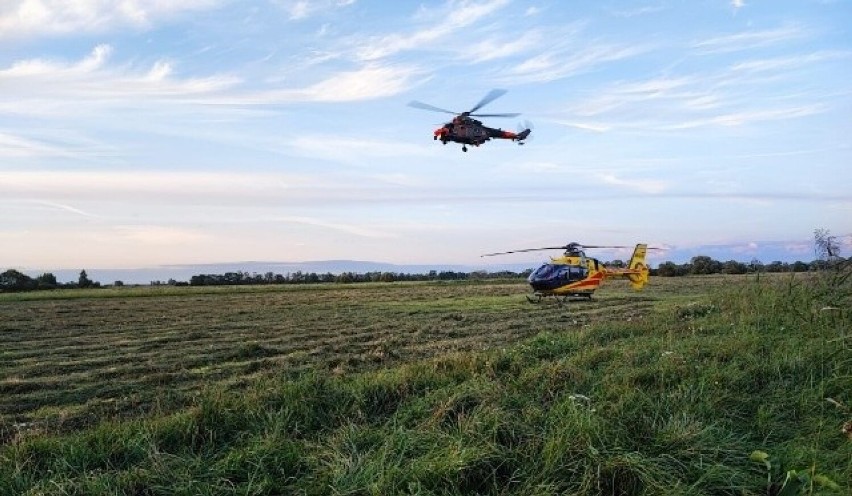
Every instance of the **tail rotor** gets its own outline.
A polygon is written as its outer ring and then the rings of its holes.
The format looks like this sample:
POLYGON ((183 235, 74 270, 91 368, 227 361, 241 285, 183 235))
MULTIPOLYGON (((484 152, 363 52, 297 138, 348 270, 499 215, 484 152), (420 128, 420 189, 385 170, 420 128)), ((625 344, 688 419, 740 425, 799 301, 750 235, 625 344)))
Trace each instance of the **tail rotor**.
POLYGON ((531 138, 531 133, 534 128, 534 126, 530 121, 526 120, 525 121, 518 123, 516 135, 517 135, 516 141, 519 146, 524 145, 526 141, 531 138))

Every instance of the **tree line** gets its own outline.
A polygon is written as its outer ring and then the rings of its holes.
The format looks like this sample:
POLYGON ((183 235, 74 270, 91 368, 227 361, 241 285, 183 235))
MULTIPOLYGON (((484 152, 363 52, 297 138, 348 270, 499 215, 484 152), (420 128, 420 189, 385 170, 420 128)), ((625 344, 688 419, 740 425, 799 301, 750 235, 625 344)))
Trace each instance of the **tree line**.
POLYGON ((322 274, 298 271, 285 274, 277 274, 270 272, 263 274, 243 272, 239 271, 222 274, 205 274, 195 275, 190 278, 188 285, 193 286, 226 285, 298 284, 338 283, 390 282, 405 281, 432 281, 437 280, 444 281, 482 279, 515 278, 528 275, 531 270, 520 273, 509 271, 488 272, 484 271, 465 272, 457 271, 441 271, 433 270, 426 273, 405 273, 373 271, 364 273, 346 272, 335 274, 328 272, 322 274))
MULTIPOLYGON (((187 281, 151 281, 149 285, 197 286, 345 283, 415 281, 446 281, 527 278, 533 269, 518 272, 505 270, 496 272, 478 271, 467 272, 459 271, 440 271, 434 270, 424 273, 368 272, 364 273, 344 272, 338 274, 295 271, 285 274, 267 272, 262 274, 239 271, 220 274, 195 274, 187 281)), ((650 276, 667 277, 718 274, 744 274, 762 272, 805 272, 822 270, 837 262, 838 256, 834 260, 818 259, 808 262, 797 261, 792 263, 776 261, 765 264, 756 259, 746 263, 733 260, 719 261, 707 256, 700 255, 691 258, 689 262, 681 264, 669 261, 662 262, 657 268, 650 269, 650 276)), ((89 288, 102 288, 102 284, 90 279, 83 269, 76 282, 59 283, 52 273, 44 273, 34 278, 13 269, 0 273, 0 292, 17 292, 39 290, 89 288)), ((626 267, 621 259, 603 263, 611 267, 626 267)), ((111 286, 124 286, 123 281, 115 281, 111 286)))
POLYGON ((16 292, 40 290, 65 289, 88 288, 97 288, 101 287, 101 283, 93 281, 89 278, 85 270, 81 271, 77 281, 73 282, 62 283, 58 282, 54 274, 50 273, 44 273, 34 278, 14 269, 10 269, 0 273, 0 292, 16 292))
MULTIPOLYGON (((465 272, 432 270, 427 273, 414 273, 375 272, 359 273, 351 272, 318 274, 298 271, 284 275, 270 272, 262 274, 239 271, 222 274, 201 274, 192 276, 188 282, 171 279, 166 282, 152 280, 151 285, 198 286, 284 284, 351 283, 409 281, 442 281, 509 278, 526 278, 531 274, 532 268, 521 272, 503 271, 493 272, 481 271, 465 272)), ((776 261, 765 264, 754 258, 749 264, 733 260, 723 262, 704 255, 695 256, 687 263, 679 264, 669 261, 663 262, 656 268, 650 269, 650 276, 671 277, 691 275, 726 274, 742 274, 764 272, 799 272, 818 271, 840 264, 845 267, 852 265, 852 257, 845 259, 839 256, 840 245, 836 236, 832 236, 828 230, 820 228, 814 231, 814 247, 817 258, 809 263, 798 261, 791 263, 776 261)), ((43 273, 35 279, 12 268, 0 274, 0 292, 12 292, 72 288, 100 288, 101 284, 90 279, 84 269, 80 273, 77 282, 59 283, 52 273, 43 273)), ((603 264, 612 267, 624 268, 626 264, 621 260, 614 260, 603 264)), ((123 286, 123 281, 115 281, 112 286, 123 286)))

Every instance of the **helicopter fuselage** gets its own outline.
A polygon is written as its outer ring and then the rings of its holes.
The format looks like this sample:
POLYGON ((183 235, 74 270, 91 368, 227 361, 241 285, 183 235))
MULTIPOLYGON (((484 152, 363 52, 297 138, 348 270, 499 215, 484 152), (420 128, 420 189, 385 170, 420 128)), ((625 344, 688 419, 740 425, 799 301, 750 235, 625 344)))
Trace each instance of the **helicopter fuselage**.
MULTIPOLYGON (((456 142, 465 145, 478 146, 492 139, 506 139, 516 141, 522 144, 524 139, 528 136, 530 131, 528 129, 518 133, 507 131, 497 128, 493 128, 483 125, 481 121, 469 117, 459 116, 434 131, 433 140, 440 140, 444 145, 448 142, 456 142)), ((465 146, 462 151, 467 151, 465 146)))
POLYGON ((535 293, 542 294, 551 294, 561 296, 590 296, 601 285, 605 276, 603 266, 598 260, 579 253, 552 258, 550 263, 544 264, 530 274, 528 281, 535 293))
POLYGON ((559 257, 553 257, 550 262, 541 266, 530 274, 528 281, 536 296, 583 296, 591 298, 593 294, 607 278, 626 278, 634 289, 639 290, 647 283, 649 271, 645 263, 645 257, 647 246, 643 244, 637 244, 632 257, 626 268, 610 268, 601 263, 597 258, 587 257, 583 251, 570 251, 559 257))

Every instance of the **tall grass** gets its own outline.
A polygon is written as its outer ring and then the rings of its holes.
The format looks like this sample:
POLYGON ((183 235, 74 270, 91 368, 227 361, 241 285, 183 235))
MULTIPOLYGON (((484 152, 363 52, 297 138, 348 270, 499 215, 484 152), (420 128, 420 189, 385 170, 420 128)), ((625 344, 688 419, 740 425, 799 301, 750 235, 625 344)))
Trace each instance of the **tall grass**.
POLYGON ((106 423, 76 433, 29 436, 0 448, 0 494, 452 494, 705 495, 780 494, 789 469, 812 476, 796 490, 806 494, 847 494, 852 487, 852 442, 840 430, 851 417, 852 394, 849 279, 755 280, 641 320, 603 323, 572 332, 544 333, 505 350, 451 354, 383 370, 354 374, 312 373, 297 379, 262 378, 238 393, 211 387, 183 412, 144 416, 132 421, 106 423), (767 468, 748 457, 755 449, 767 453, 781 470, 767 474, 767 468))

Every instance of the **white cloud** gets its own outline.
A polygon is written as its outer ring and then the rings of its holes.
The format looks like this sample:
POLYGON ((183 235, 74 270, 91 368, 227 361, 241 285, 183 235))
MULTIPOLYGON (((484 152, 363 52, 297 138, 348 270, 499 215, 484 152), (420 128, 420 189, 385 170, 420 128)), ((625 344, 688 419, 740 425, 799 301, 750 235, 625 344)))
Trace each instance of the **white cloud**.
POLYGON ((441 20, 436 24, 411 33, 397 33, 373 38, 356 49, 357 57, 363 60, 375 60, 387 57, 400 52, 431 46, 437 41, 442 41, 442 45, 453 46, 446 41, 448 36, 464 28, 468 28, 481 19, 500 9, 507 4, 509 0, 494 0, 480 3, 470 2, 449 2, 437 15, 441 20))
POLYGON ((286 193, 292 188, 313 183, 304 176, 281 174, 264 174, 185 172, 142 171, 134 172, 98 171, 55 171, 0 171, 0 184, 4 184, 4 195, 10 196, 67 197, 88 198, 97 197, 114 198, 126 195, 142 194, 166 198, 171 196, 194 195, 232 197, 236 196, 247 197, 254 195, 274 195, 286 193))
POLYGON ((113 51, 109 45, 102 44, 95 47, 89 55, 76 62, 68 62, 37 59, 24 60, 16 62, 6 69, 0 69, 0 82, 5 87, 0 99, 0 110, 10 113, 30 114, 55 111, 60 108, 79 107, 93 102, 116 103, 136 103, 149 99, 180 98, 220 92, 236 85, 240 79, 226 75, 217 75, 205 78, 190 78, 182 79, 171 76, 173 66, 165 61, 158 61, 152 66, 141 70, 125 65, 114 68, 107 66, 107 61, 113 51))
POLYGON ((310 217, 290 216, 285 216, 272 219, 281 222, 299 224, 328 229, 367 238, 375 238, 384 239, 397 237, 396 235, 383 231, 356 225, 349 223, 336 223, 317 218, 310 217))
POLYGON ((164 0, 6 0, 0 4, 0 39, 31 36, 71 34, 82 32, 103 32, 123 26, 130 26, 138 28, 147 28, 155 22, 188 11, 202 10, 216 6, 222 0, 183 0, 179 2, 164 0))
POLYGON ((731 70, 737 72, 745 72, 788 71, 796 69, 806 65, 832 60, 848 58, 852 56, 852 52, 835 50, 836 51, 820 51, 807 54, 785 57, 778 57, 766 59, 753 60, 737 63, 731 66, 731 70))
POLYGON ((233 75, 221 74, 198 78, 187 78, 176 75, 173 62, 160 60, 149 66, 139 68, 126 64, 107 64, 113 49, 108 45, 97 45, 88 56, 74 62, 34 59, 19 61, 4 69, 0 67, 0 82, 5 90, 0 95, 0 112, 25 115, 52 115, 67 113, 78 115, 96 111, 93 105, 138 107, 153 101, 164 101, 186 104, 271 104, 312 101, 321 102, 340 102, 380 98, 398 94, 419 83, 415 78, 423 74, 418 68, 409 66, 370 64, 357 69, 334 73, 316 83, 301 88, 245 90, 241 88, 243 81, 233 75))
POLYGON ((290 20, 298 21, 306 19, 312 16, 338 8, 345 7, 354 4, 356 0, 274 0, 274 3, 278 5, 288 13, 290 20))
POLYGON ((640 44, 627 45, 605 44, 599 44, 583 47, 568 47, 543 53, 529 59, 513 67, 508 68, 499 79, 510 84, 539 83, 549 82, 589 71, 599 66, 607 63, 625 59, 647 52, 651 48, 640 44))
POLYGON ((296 90, 295 94, 304 96, 306 100, 333 102, 358 100, 390 96, 403 92, 410 87, 410 81, 419 71, 411 67, 369 65, 358 70, 341 72, 325 80, 310 86, 302 90, 296 90))
POLYGON ((637 179, 624 179, 617 177, 613 174, 602 174, 600 177, 604 183, 621 187, 649 194, 658 194, 668 189, 668 183, 663 180, 637 179))
POLYGON ((747 50, 781 43, 792 40, 806 37, 809 33, 799 25, 786 25, 775 29, 746 31, 744 32, 711 38, 693 43, 693 47, 704 53, 721 53, 747 50))
POLYGON ((423 156, 431 154, 430 147, 389 141, 383 141, 370 138, 351 137, 328 135, 301 135, 288 140, 288 146, 301 155, 321 158, 338 162, 349 163, 369 158, 423 156))
POLYGON ((99 216, 97 216, 80 209, 76 208, 72 206, 60 203, 53 202, 40 200, 33 200, 31 203, 48 207, 59 210, 68 212, 73 213, 77 215, 89 218, 95 218, 99 216))
POLYGON ((153 225, 136 225, 134 226, 116 226, 114 229, 120 238, 136 243, 147 245, 170 245, 179 246, 190 243, 197 243, 211 238, 206 234, 194 229, 183 228, 153 225))
POLYGON ((645 6, 627 10, 620 10, 612 11, 612 14, 617 17, 628 18, 636 17, 658 12, 665 10, 665 7, 661 5, 648 5, 650 6, 645 6))
POLYGON ((541 45, 544 39, 541 32, 534 30, 504 41, 493 38, 486 39, 472 44, 466 44, 464 48, 459 51, 459 57, 463 60, 467 60, 473 62, 485 62, 501 58, 511 57, 528 51, 541 45))
POLYGON ((665 129, 689 129, 710 126, 739 126, 755 122, 783 120, 808 116, 820 113, 826 110, 825 106, 817 104, 794 107, 734 112, 690 120, 683 121, 675 124, 661 126, 665 129))
POLYGON ((745 0, 731 0, 731 5, 735 10, 735 11, 740 9, 744 7, 746 5, 745 0))

